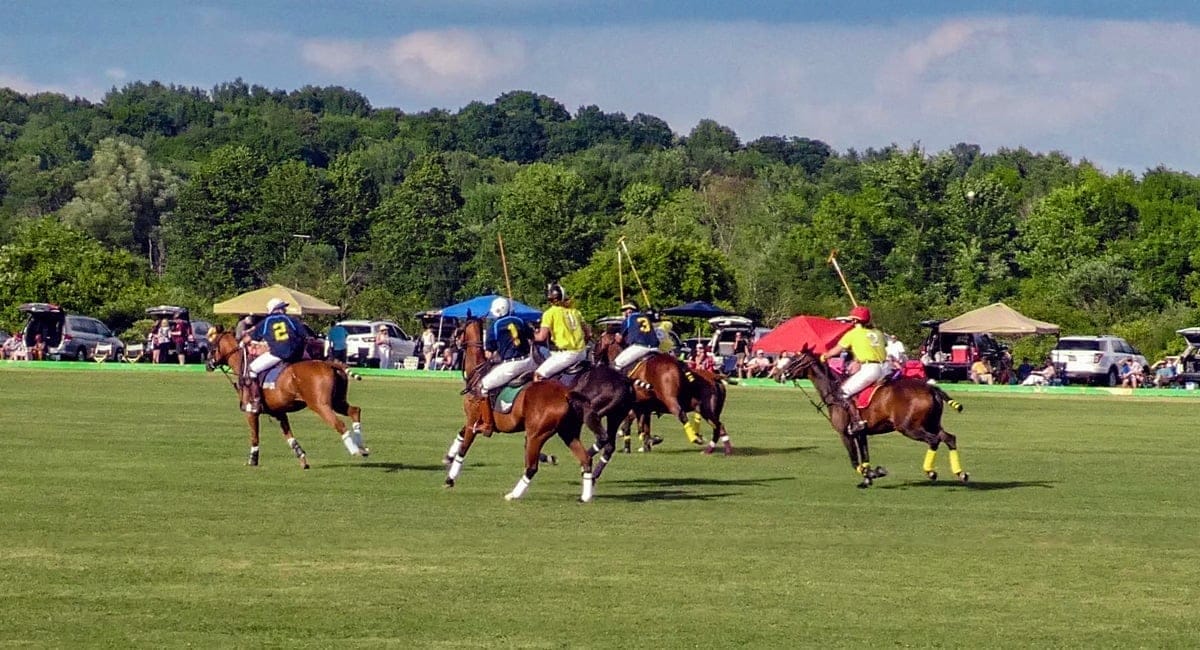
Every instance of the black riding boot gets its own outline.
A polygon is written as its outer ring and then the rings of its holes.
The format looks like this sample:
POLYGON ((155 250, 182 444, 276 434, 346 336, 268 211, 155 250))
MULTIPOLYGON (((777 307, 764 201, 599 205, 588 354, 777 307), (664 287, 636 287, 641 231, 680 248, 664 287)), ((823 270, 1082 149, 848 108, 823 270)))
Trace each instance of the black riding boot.
POLYGON ((251 377, 246 379, 246 402, 245 409, 247 413, 256 414, 261 411, 261 386, 257 378, 251 377))
POLYGON ((854 402, 853 398, 849 398, 843 400, 843 405, 846 409, 848 414, 848 433, 852 434, 861 432, 867 426, 854 402))

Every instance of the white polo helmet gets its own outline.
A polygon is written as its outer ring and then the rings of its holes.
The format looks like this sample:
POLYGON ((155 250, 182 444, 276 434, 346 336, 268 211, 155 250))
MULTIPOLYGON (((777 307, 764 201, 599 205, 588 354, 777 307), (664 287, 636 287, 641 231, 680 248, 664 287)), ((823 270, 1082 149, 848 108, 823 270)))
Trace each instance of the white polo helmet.
POLYGON ((511 303, 506 297, 497 297, 492 302, 489 311, 490 315, 494 318, 501 318, 510 314, 511 310, 511 303))
POLYGON ((287 302, 279 298, 271 298, 267 303, 266 308, 268 313, 272 312, 278 309, 285 308, 289 305, 287 302))

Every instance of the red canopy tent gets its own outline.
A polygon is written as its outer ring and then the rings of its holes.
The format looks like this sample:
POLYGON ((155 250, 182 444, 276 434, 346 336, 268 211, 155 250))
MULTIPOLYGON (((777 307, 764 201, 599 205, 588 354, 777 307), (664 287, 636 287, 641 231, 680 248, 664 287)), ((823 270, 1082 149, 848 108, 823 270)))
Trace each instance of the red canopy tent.
POLYGON ((796 352, 806 346, 818 354, 824 353, 834 346, 840 337, 853 326, 852 323, 828 319, 821 317, 801 315, 784 322, 754 344, 754 350, 761 349, 768 353, 776 354, 786 351, 796 352))

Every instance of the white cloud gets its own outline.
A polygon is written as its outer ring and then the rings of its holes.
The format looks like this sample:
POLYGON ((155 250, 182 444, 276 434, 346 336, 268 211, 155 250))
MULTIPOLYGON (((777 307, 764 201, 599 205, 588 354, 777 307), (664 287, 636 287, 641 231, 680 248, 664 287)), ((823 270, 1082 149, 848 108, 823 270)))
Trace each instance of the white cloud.
POLYGON ((113 80, 120 81, 126 79, 128 75, 124 69, 117 67, 111 67, 104 71, 105 76, 113 80))
POLYGON ((417 31, 389 41, 313 40, 304 42, 300 48, 305 61, 328 73, 353 75, 365 72, 387 79, 406 88, 425 94, 433 94, 474 89, 510 76, 521 69, 525 62, 525 46, 519 37, 509 34, 452 29, 440 31, 417 31))

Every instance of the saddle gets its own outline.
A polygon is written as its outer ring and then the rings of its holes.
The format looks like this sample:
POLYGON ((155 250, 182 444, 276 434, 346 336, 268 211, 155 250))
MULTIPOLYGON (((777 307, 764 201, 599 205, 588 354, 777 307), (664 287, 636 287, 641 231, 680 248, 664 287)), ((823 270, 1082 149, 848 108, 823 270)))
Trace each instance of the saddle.
MULTIPOLYGON (((489 397, 491 401, 493 411, 497 413, 506 414, 510 413, 520 393, 531 384, 528 383, 516 384, 514 380, 500 389, 497 393, 489 397)), ((523 377, 531 377, 531 375, 526 375, 523 377)))
POLYGON ((592 365, 590 361, 585 359, 576 363, 559 373, 549 378, 563 385, 568 388, 572 388, 578 383, 581 376, 586 372, 591 369, 592 365))
POLYGON ((886 375, 876 382, 868 386, 854 396, 853 398, 855 405, 860 411, 868 407, 878 389, 892 381, 892 376, 886 375))

